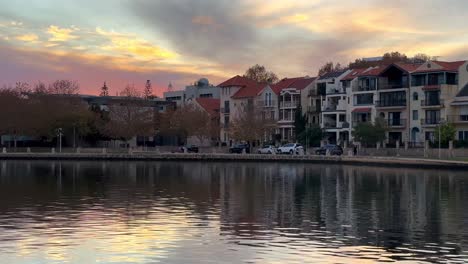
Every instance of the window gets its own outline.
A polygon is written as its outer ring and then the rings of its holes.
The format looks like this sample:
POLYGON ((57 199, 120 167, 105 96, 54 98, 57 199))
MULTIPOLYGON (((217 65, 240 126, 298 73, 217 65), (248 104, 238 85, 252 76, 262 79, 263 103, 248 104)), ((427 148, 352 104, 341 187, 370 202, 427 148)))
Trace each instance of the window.
POLYGON ((415 92, 413 94, 413 101, 417 101, 418 99, 418 94, 419 93, 415 92))
POLYGON ((355 96, 355 100, 354 104, 357 105, 372 105, 373 103, 373 94, 369 94, 368 93, 364 94, 360 94, 355 96))
POLYGON ((413 75, 412 78, 412 86, 422 86, 426 85, 426 75, 413 75))
POLYGON ((405 106, 406 104, 406 92, 402 91, 401 92, 381 93, 380 96, 380 106, 405 106))
POLYGON ((418 110, 413 110, 412 113, 413 120, 415 121, 419 119, 419 115, 418 110))
POLYGON ((459 132, 458 136, 458 140, 464 141, 468 141, 468 131, 459 131, 458 134, 459 132))
POLYGON ((458 74, 456 73, 446 73, 446 83, 450 85, 457 85, 458 83, 458 74))

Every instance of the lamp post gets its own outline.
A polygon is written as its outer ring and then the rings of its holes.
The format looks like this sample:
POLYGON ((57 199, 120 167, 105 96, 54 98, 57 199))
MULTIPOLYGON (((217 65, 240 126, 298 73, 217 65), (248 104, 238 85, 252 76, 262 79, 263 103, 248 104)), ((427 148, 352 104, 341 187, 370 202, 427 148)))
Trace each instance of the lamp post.
POLYGON ((57 135, 59 139, 59 151, 61 154, 62 150, 62 138, 63 132, 62 128, 58 128, 57 131, 56 129, 57 135))

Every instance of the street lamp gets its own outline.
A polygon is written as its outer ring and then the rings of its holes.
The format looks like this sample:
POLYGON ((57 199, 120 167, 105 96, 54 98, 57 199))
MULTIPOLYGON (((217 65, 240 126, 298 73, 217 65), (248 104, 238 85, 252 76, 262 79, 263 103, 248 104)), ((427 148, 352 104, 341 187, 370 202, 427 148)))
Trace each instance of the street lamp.
POLYGON ((441 119, 439 122, 438 131, 438 143, 439 147, 438 152, 438 158, 441 159, 441 127, 444 123, 444 120, 441 119))
POLYGON ((59 151, 61 154, 62 150, 62 140, 63 132, 62 128, 58 128, 56 131, 57 135, 59 138, 59 151))

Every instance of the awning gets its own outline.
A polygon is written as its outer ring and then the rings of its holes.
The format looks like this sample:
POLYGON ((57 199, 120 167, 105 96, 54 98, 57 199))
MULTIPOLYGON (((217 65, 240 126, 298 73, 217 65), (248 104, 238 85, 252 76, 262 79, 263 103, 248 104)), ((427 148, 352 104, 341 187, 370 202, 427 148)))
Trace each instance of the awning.
POLYGON ((371 112, 371 108, 369 107, 365 107, 367 108, 356 108, 351 112, 356 113, 367 113, 371 112))
POLYGON ((468 101, 453 101, 451 104, 451 106, 468 106, 468 101))
POLYGON ((421 89, 424 90, 440 90, 440 85, 428 85, 426 86, 425 86, 421 89))

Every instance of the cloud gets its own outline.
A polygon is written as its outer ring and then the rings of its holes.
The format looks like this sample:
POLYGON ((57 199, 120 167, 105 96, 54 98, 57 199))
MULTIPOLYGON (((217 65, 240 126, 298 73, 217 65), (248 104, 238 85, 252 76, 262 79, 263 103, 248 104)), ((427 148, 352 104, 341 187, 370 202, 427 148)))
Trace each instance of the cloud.
POLYGON ((48 41, 55 42, 64 42, 69 40, 76 39, 79 37, 71 33, 75 32, 80 30, 77 28, 72 26, 71 28, 61 28, 57 26, 53 25, 50 25, 47 29, 47 33, 51 35, 51 36, 48 41))
POLYGON ((21 41, 28 42, 35 42, 39 39, 38 35, 31 33, 29 34, 20 35, 16 36, 16 39, 21 41))
POLYGON ((213 60, 218 61, 241 60, 249 56, 256 41, 257 36, 253 25, 238 15, 243 11, 241 2, 222 0, 215 1, 205 0, 194 1, 188 0, 162 1, 149 1, 138 0, 129 2, 129 9, 132 10, 136 18, 146 25, 153 33, 164 36, 179 54, 187 54, 202 60, 213 60))

